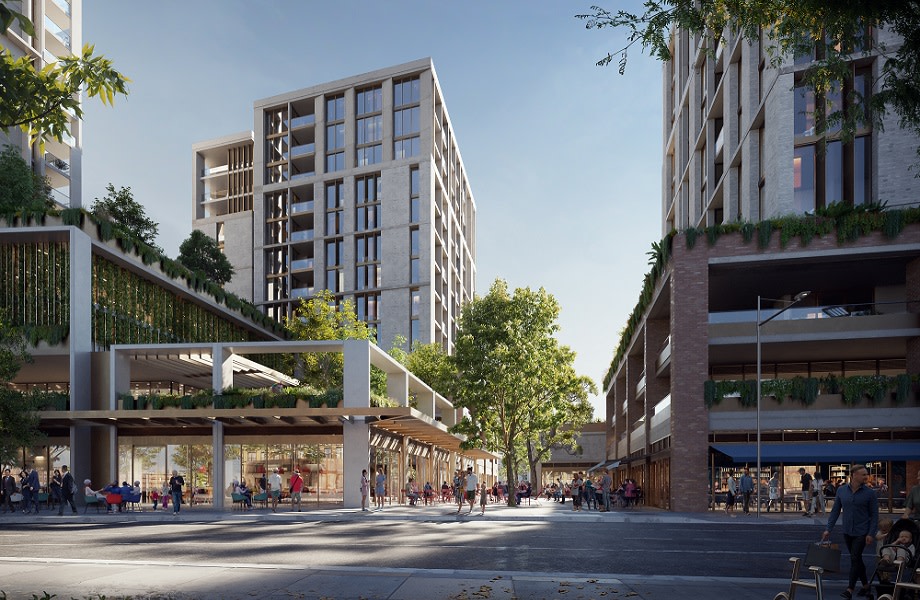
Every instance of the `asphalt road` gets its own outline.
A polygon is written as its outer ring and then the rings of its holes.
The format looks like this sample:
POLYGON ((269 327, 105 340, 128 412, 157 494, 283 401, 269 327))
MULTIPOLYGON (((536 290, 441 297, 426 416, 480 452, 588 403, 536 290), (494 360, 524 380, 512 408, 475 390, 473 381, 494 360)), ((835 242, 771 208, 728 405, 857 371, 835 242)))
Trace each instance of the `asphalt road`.
MULTIPOLYGON (((0 556, 14 558, 43 558, 115 560, 179 560, 192 564, 210 562, 308 566, 484 570, 559 573, 602 573, 659 576, 766 577, 789 578, 789 556, 802 556, 808 543, 816 540, 822 527, 810 523, 797 526, 756 522, 750 517, 723 522, 697 523, 646 523, 516 520, 511 521, 462 519, 440 514, 424 520, 379 519, 370 514, 366 519, 322 520, 179 522, 112 522, 32 524, 6 520, 0 529, 0 556)), ((827 574, 829 580, 842 579, 842 574, 827 574)))

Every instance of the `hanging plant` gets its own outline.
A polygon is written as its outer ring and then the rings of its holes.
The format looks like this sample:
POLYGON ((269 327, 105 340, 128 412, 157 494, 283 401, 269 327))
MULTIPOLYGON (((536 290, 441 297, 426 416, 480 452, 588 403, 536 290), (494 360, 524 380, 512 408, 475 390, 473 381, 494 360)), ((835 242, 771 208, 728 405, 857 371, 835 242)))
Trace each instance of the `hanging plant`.
POLYGON ((707 227, 705 231, 706 232, 707 242, 710 247, 714 246, 717 242, 722 229, 720 225, 712 225, 714 226, 707 227))
POLYGON ((67 208, 62 210, 60 216, 63 224, 78 227, 82 227, 85 215, 83 209, 79 208, 67 208))
POLYGON ((882 403, 889 398, 890 394, 892 380, 887 376, 879 375, 869 377, 867 392, 870 398, 872 405, 877 405, 882 403))
POLYGON ((765 250, 769 245, 772 234, 772 222, 768 220, 766 221, 762 221, 757 225, 758 233, 758 247, 765 250))
POLYGON ((741 224, 740 228, 740 232, 742 236, 743 242, 746 244, 750 243, 753 238, 755 231, 755 225, 750 222, 746 222, 741 224))
POLYGON ((688 249, 691 250, 694 248, 697 238, 700 232, 697 228, 689 228, 685 230, 686 244, 688 249))

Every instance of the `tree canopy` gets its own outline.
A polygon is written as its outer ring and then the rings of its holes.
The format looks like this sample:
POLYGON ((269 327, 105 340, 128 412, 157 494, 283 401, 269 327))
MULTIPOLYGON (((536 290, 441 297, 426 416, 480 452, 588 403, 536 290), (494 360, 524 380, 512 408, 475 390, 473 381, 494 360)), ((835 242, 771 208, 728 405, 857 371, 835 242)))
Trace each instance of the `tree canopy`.
POLYGON ((851 92, 850 105, 866 105, 869 111, 845 111, 842 106, 831 109, 818 123, 819 133, 839 124, 844 138, 850 138, 860 123, 868 119, 881 128, 881 117, 890 109, 898 116, 900 126, 920 134, 920 18, 920 4, 904 0, 881 2, 874 0, 856 0, 845 2, 828 2, 824 0, 720 0, 700 3, 693 0, 644 0, 642 14, 621 10, 611 11, 598 6, 591 6, 592 12, 575 16, 585 21, 588 29, 618 28, 627 32, 626 45, 597 62, 603 67, 617 59, 621 75, 626 69, 629 49, 637 43, 659 60, 666 61, 671 59, 670 38, 672 28, 677 27, 694 34, 709 36, 716 43, 721 43, 724 30, 739 33, 748 41, 757 41, 762 33, 770 43, 771 65, 776 66, 797 55, 813 55, 816 59, 805 72, 804 83, 819 93, 825 93, 849 77, 850 60, 876 52, 883 53, 886 59, 868 99, 857 92, 851 92), (880 43, 877 36, 866 34, 883 26, 902 38, 901 44, 889 49, 880 43))
POLYGON ((234 273, 233 267, 214 239, 199 230, 193 230, 189 236, 180 246, 177 261, 192 271, 202 273, 217 284, 222 285, 230 281, 234 273))
MULTIPOLYGON (((286 319, 286 325, 294 340, 344 340, 349 339, 374 340, 373 330, 368 329, 367 324, 357 318, 353 300, 345 300, 338 304, 333 294, 328 290, 321 290, 308 300, 302 298, 292 316, 286 319)), ((288 365, 291 374, 306 384, 325 390, 342 387, 344 363, 342 353, 305 353, 292 356, 288 365)))
MULTIPOLYGON (((35 68, 35 57, 28 55, 16 58, 8 49, 0 47, 0 128, 5 132, 18 127, 27 133, 32 140, 43 144, 45 139, 63 140, 70 135, 70 123, 72 118, 82 119, 83 113, 80 100, 81 92, 92 98, 97 97, 105 105, 113 105, 116 95, 127 96, 129 79, 114 69, 112 62, 103 56, 94 56, 94 46, 86 44, 78 56, 62 57, 40 69, 35 68)), ((9 8, 6 1, 0 0, 0 34, 5 34, 15 20, 26 34, 34 35, 34 28, 30 20, 20 13, 9 8)))
POLYGON ((162 254, 163 250, 156 244, 159 225, 148 217, 143 206, 135 200, 130 187, 122 187, 116 191, 113 184, 109 183, 106 188, 108 193, 103 199, 96 198, 90 211, 99 218, 110 220, 124 234, 132 236, 152 247, 162 254))
POLYGON ((595 387, 589 379, 577 376, 572 365, 575 354, 557 341, 559 306, 555 298, 543 289, 520 288, 510 293, 506 282, 499 279, 494 282, 486 296, 476 298, 462 309, 453 362, 457 372, 453 397, 455 403, 470 412, 452 430, 467 436, 466 447, 483 445, 489 450, 502 452, 509 484, 515 481, 527 443, 534 442, 536 448, 551 435, 560 443, 564 443, 562 423, 567 422, 576 430, 592 416, 586 395, 595 387))
MULTIPOLYGON (((32 397, 0 384, 0 464, 16 464, 21 462, 21 448, 32 446, 43 437, 38 427, 40 421, 36 412, 37 407, 32 397)), ((22 364, 31 360, 31 356, 27 353, 25 340, 20 330, 11 323, 4 312, 0 310, 0 382, 9 382, 16 376, 22 364)))
POLYGON ((51 188, 46 178, 34 173, 15 147, 6 145, 0 153, 0 214, 6 214, 18 212, 28 213, 43 212, 54 205, 50 193, 51 188))

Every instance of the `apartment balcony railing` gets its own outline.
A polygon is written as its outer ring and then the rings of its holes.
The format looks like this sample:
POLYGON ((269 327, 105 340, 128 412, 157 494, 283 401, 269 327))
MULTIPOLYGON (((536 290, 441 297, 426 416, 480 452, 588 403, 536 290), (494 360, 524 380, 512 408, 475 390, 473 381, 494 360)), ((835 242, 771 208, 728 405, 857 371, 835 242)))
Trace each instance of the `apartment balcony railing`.
POLYGON ((291 291, 291 298, 306 298, 314 296, 314 287, 301 287, 299 288, 293 288, 291 291))
POLYGON ((647 381, 646 374, 643 372, 636 386, 636 396, 640 395, 645 392, 647 381))
POLYGON ((295 242, 310 241, 314 239, 315 234, 314 230, 305 230, 301 231, 297 231, 291 232, 290 237, 291 241, 295 242))
POLYGON ((290 156, 293 158, 313 154, 315 153, 315 143, 310 143, 294 146, 290 150, 290 156))
POLYGON ((311 114, 309 115, 305 115, 292 118, 290 122, 291 129, 302 127, 315 124, 315 115, 311 114))
POLYGON ((70 168, 69 162, 47 151, 44 156, 44 160, 47 165, 63 173, 67 173, 70 168))
POLYGON ((46 31, 50 33, 64 45, 69 51, 71 48, 71 38, 70 33, 59 26, 52 20, 46 16, 44 21, 46 31))
POLYGON ((642 422, 630 432, 630 451, 635 452, 644 448, 646 444, 645 422, 642 422))
POLYGON ((314 258, 305 258, 303 259, 298 259, 291 261, 291 270, 308 270, 314 268, 314 258))
POLYGON ((291 214, 296 214, 310 212, 314 211, 314 200, 299 202, 291 204, 291 214))
POLYGON ((290 176, 290 180, 293 181, 306 178, 312 177, 315 175, 315 171, 310 171, 308 172, 295 173, 290 176))
POLYGON ((208 168, 203 168, 201 171, 201 176, 204 177, 227 173, 229 169, 229 165, 221 165, 208 168))
POLYGON ((70 3, 65 0, 52 0, 55 5, 67 16, 71 16, 71 7, 70 3))
POLYGON ((656 367, 660 369, 667 365, 670 360, 671 356, 671 349, 670 336, 668 336, 663 347, 659 353, 656 363, 656 367))

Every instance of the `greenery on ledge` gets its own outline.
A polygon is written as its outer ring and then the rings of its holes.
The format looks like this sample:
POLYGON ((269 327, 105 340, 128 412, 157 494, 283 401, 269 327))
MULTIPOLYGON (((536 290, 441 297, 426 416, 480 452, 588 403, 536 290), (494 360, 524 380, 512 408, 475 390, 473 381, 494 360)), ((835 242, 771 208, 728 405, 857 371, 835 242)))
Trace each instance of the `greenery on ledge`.
MULTIPOLYGON (((0 213, 0 222, 5 222, 9 227, 45 224, 47 216, 59 217, 63 224, 81 228, 86 224, 87 220, 95 226, 99 240, 103 242, 114 241, 123 252, 136 255, 147 267, 157 264, 162 272, 173 280, 184 280, 187 287, 197 292, 211 296, 216 303, 225 305, 229 309, 240 313, 255 324, 276 334, 289 337, 285 326, 262 312, 251 303, 225 290, 199 273, 193 272, 177 261, 162 254, 157 249, 116 227, 112 221, 99 218, 91 212, 81 208, 69 208, 63 209, 50 208, 42 210, 31 209, 0 213)), ((53 346, 66 339, 67 331, 61 338, 57 332, 34 329, 31 341, 43 340, 53 346)))
MULTIPOLYGON (((842 405, 856 407, 865 401, 871 406, 879 405, 890 399, 898 406, 907 402, 920 376, 905 374, 892 376, 880 375, 858 375, 838 378, 834 374, 819 378, 813 377, 797 377, 789 379, 777 379, 761 380, 761 392, 764 397, 772 397, 777 404, 782 404, 788 400, 806 407, 815 403, 819 394, 840 394, 842 405)), ((756 407, 756 380, 706 380, 704 384, 704 403, 708 409, 718 405, 727 397, 736 397, 740 407, 756 407)))
POLYGON ((298 401, 305 401, 310 408, 336 408, 343 399, 342 390, 333 388, 322 393, 308 385, 299 387, 227 389, 215 394, 213 390, 206 390, 189 395, 169 394, 155 394, 135 396, 127 393, 119 395, 120 407, 125 410, 156 410, 167 408, 193 409, 211 407, 219 409, 258 408, 296 408, 298 401))
MULTIPOLYGON (((813 239, 835 234, 838 245, 844 245, 878 232, 883 233, 888 240, 896 239, 908 225, 920 223, 920 208, 888 209, 882 204, 863 205, 855 207, 839 204, 833 204, 817 210, 812 214, 786 216, 759 222, 739 222, 702 228, 689 228, 682 231, 689 251, 693 249, 699 237, 705 237, 709 246, 714 246, 722 235, 740 234, 745 245, 753 242, 755 237, 760 250, 769 247, 775 233, 779 233, 780 246, 785 249, 792 240, 797 239, 802 247, 806 247, 813 239)), ((671 231, 659 242, 653 243, 649 252, 651 269, 645 276, 638 301, 620 334, 619 341, 609 368, 603 380, 604 389, 608 387, 649 307, 671 256, 671 251, 676 231, 671 231)))

